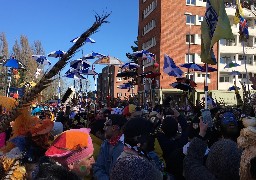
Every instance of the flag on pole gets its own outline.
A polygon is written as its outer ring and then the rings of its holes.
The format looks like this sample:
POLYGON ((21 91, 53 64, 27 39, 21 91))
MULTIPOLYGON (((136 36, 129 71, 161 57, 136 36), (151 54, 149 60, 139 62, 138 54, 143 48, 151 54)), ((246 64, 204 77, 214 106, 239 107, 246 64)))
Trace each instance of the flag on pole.
POLYGON ((216 64, 216 61, 214 61, 214 56, 213 51, 212 49, 214 44, 221 39, 234 39, 230 24, 230 22, 226 13, 225 8, 224 1, 222 0, 207 0, 205 16, 203 21, 201 25, 202 36, 201 45, 201 61, 205 63, 212 64, 216 64))
POLYGON ((241 5, 238 0, 236 2, 236 11, 234 19, 234 24, 238 24, 239 22, 239 29, 240 39, 243 40, 248 39, 249 37, 248 24, 245 18, 244 17, 243 10, 241 5))
POLYGON ((183 71, 177 66, 176 65, 172 58, 171 58, 167 55, 165 53, 164 58, 164 62, 163 71, 170 76, 181 77, 183 73, 183 71))
POLYGON ((242 7, 240 3, 239 4, 239 0, 236 0, 236 12, 234 18, 234 24, 237 25, 240 21, 240 16, 244 17, 242 16, 244 16, 242 7))

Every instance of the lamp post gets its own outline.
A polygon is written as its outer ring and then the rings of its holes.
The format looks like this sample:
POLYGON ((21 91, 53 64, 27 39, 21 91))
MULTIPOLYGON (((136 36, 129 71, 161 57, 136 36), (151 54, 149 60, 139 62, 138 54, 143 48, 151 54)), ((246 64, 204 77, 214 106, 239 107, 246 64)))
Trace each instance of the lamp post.
MULTIPOLYGON (((188 63, 190 63, 190 52, 191 38, 191 19, 192 13, 186 12, 183 14, 186 15, 186 18, 188 17, 189 17, 189 32, 188 36, 189 34, 189 38, 188 53, 188 63)), ((189 69, 188 67, 187 78, 189 78, 189 69)), ((186 23, 187 23, 187 19, 186 19, 186 23)))

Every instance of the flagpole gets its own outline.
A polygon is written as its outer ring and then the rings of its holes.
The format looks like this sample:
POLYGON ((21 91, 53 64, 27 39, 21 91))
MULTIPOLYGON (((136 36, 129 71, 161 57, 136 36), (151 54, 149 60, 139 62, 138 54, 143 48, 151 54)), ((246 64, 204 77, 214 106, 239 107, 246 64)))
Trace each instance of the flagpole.
POLYGON ((207 103, 208 89, 208 80, 207 82, 208 78, 208 63, 205 63, 206 74, 205 79, 205 85, 204 89, 205 93, 205 109, 209 108, 208 107, 207 103))
POLYGON ((247 68, 247 63, 245 57, 245 49, 244 40, 242 41, 243 51, 243 59, 245 64, 246 78, 248 89, 249 92, 249 80, 247 68))

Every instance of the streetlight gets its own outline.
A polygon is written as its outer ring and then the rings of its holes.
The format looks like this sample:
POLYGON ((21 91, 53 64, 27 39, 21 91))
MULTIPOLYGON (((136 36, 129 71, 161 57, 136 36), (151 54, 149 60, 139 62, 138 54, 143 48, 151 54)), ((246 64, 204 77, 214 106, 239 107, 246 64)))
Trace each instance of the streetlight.
MULTIPOLYGON (((191 37, 191 21, 192 13, 186 12, 183 14, 187 16, 185 17, 187 18, 189 15, 189 39, 188 54, 188 63, 190 63, 190 51, 191 37)), ((188 79, 189 77, 189 70, 188 68, 187 77, 188 79)), ((186 19, 186 23, 187 23, 187 19, 186 19)))

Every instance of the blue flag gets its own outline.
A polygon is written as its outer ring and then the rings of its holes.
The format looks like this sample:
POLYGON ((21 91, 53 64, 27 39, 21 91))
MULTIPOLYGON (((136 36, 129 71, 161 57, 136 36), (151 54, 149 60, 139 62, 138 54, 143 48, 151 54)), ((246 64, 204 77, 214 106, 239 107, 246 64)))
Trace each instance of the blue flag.
POLYGON ((177 66, 176 65, 172 58, 169 57, 169 56, 165 54, 164 57, 164 62, 163 71, 170 76, 179 77, 181 77, 183 73, 183 71, 177 66))

